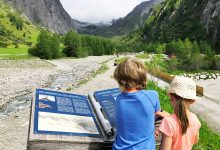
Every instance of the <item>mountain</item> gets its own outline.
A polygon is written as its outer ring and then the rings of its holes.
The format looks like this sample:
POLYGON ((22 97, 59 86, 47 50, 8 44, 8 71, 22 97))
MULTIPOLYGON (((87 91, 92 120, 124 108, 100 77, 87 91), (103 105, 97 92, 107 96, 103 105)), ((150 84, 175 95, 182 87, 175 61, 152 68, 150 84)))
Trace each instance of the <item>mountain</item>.
POLYGON ((64 9, 61 3, 60 4, 60 0, 4 0, 7 2, 22 13, 32 22, 42 27, 44 27, 48 29, 53 32, 60 33, 65 33, 71 29, 73 28, 72 25, 72 20, 70 16, 64 9))
POLYGON ((27 18, 20 14, 21 13, 15 10, 10 6, 2 0, 0 0, 0 47, 4 47, 11 46, 13 45, 17 47, 20 44, 31 45, 31 44, 36 42, 37 41, 37 37, 41 29, 40 28, 33 25, 27 18))
POLYGON ((142 35, 142 40, 152 42, 158 41, 163 42, 168 42, 174 39, 178 39, 179 38, 184 39, 187 37, 192 40, 196 40, 198 41, 202 40, 207 41, 215 48, 217 53, 220 53, 220 41, 219 43, 220 35, 220 0, 166 0, 166 1, 155 7, 149 11, 142 33, 138 32, 142 35))
POLYGON ((83 26, 77 30, 81 33, 84 33, 97 35, 109 37, 124 35, 128 34, 128 33, 133 31, 137 29, 141 26, 142 26, 147 16, 146 16, 150 9, 156 5, 164 1, 165 0, 149 0, 151 1, 147 1, 143 2, 134 8, 128 15, 123 18, 120 18, 116 20, 113 20, 111 25, 98 26, 93 24, 87 26, 83 26))

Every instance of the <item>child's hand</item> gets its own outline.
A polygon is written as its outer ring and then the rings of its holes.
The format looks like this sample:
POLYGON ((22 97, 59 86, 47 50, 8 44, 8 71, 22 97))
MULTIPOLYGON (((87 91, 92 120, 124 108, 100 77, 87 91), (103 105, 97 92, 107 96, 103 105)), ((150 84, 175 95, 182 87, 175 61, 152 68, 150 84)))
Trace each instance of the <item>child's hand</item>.
POLYGON ((155 139, 158 139, 160 132, 161 131, 157 130, 155 132, 155 139))
POLYGON ((161 111, 163 112, 156 112, 156 116, 157 115, 164 118, 165 117, 169 116, 171 114, 165 111, 161 111))

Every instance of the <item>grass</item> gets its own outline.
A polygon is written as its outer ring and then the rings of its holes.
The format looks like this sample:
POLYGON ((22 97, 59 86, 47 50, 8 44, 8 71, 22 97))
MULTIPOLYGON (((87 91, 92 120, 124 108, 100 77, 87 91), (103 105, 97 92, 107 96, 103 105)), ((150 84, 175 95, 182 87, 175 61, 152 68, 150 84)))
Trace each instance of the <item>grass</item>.
POLYGON ((135 56, 136 58, 143 59, 148 59, 149 58, 149 54, 143 53, 145 54, 139 54, 135 56))
MULTIPOLYGON (((211 128, 209 128, 206 122, 200 118, 199 119, 201 123, 200 136, 199 143, 193 146, 193 150, 218 150, 220 146, 220 135, 216 134, 211 128)), ((170 104, 170 100, 166 93, 166 90, 159 88, 154 82, 150 81, 149 80, 147 89, 155 90, 159 93, 160 101, 162 109, 170 113, 173 113, 173 110, 171 105, 170 104)))
POLYGON ((4 30, 7 34, 0 38, 4 39, 2 41, 10 45, 14 45, 16 43, 22 43, 26 44, 26 42, 35 43, 36 43, 37 39, 38 36, 40 32, 40 28, 36 27, 33 25, 24 17, 17 11, 16 10, 12 10, 12 7, 8 5, 1 0, 0 1, 0 25, 4 30), (18 30, 15 25, 13 25, 8 16, 9 13, 11 13, 16 16, 22 18, 23 26, 22 30, 18 30))
POLYGON ((128 57, 124 57, 116 59, 114 63, 117 65, 126 60, 130 58, 128 57))
POLYGON ((28 55, 28 48, 0 48, 0 55, 28 55))
POLYGON ((0 59, 27 59, 32 58, 32 57, 28 55, 28 49, 29 47, 25 45, 20 44, 19 46, 18 44, 19 48, 14 48, 14 46, 13 45, 9 46, 6 48, 0 48, 0 59))
POLYGON ((29 55, 15 55, 1 56, 0 54, 0 61, 1 59, 4 60, 14 60, 27 59, 32 59, 37 57, 33 57, 29 55))

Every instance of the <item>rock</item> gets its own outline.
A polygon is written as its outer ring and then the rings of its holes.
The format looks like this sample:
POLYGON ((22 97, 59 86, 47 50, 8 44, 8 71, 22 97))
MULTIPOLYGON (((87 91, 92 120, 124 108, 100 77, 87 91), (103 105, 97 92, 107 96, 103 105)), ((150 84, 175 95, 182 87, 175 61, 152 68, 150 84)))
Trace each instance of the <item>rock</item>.
POLYGON ((60 4, 60 0, 7 0, 14 8, 19 9, 28 19, 34 23, 46 28, 53 32, 61 33, 65 33, 70 30, 73 29, 72 24, 72 20, 70 16, 64 9, 61 3, 60 4))

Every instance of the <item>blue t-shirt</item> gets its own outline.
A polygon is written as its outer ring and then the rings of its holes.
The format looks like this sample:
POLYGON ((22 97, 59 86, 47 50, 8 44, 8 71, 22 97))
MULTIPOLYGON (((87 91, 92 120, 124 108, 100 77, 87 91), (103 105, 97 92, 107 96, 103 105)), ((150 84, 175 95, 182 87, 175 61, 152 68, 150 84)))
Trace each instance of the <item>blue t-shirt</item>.
POLYGON ((154 126, 155 116, 155 112, 161 111, 160 110, 160 106, 159 97, 157 92, 152 90, 142 90, 135 92, 131 93, 127 92, 123 92, 117 97, 116 102, 116 138, 113 145, 113 150, 151 150, 156 149, 155 147, 154 126))

